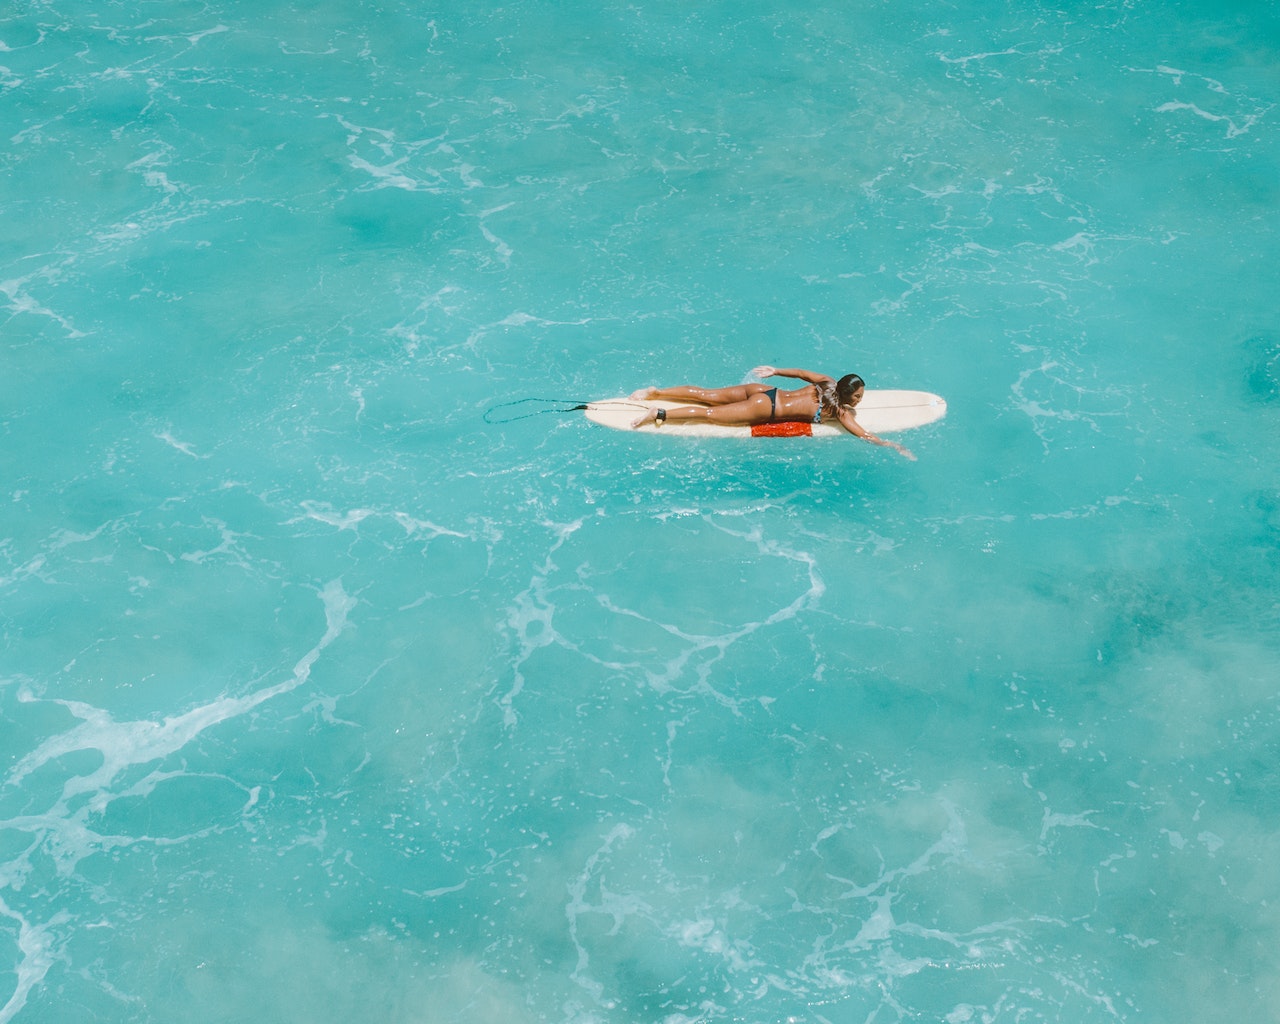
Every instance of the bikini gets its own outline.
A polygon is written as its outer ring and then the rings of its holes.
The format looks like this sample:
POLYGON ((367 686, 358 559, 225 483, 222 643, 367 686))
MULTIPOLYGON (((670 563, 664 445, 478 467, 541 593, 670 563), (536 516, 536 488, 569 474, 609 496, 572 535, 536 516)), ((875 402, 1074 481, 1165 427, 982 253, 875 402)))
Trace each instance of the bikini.
MULTIPOLYGON (((817 392, 818 404, 812 422, 816 424, 822 421, 824 408, 830 407, 833 411, 833 417, 838 412, 834 386, 817 384, 815 388, 817 392)), ((769 422, 775 421, 777 412, 777 401, 778 387, 771 387, 762 393, 769 397, 771 404, 771 410, 769 422)))

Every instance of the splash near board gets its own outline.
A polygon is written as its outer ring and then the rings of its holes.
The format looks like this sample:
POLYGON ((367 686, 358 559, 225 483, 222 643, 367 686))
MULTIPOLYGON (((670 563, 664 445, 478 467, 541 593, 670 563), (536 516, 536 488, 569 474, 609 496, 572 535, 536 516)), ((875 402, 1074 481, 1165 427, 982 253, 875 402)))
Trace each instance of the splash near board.
MULTIPOLYGON (((879 435, 920 427, 941 419, 946 413, 946 401, 938 395, 922 391, 885 389, 867 390, 857 408, 856 419, 867 431, 879 435)), ((635 433, 658 433, 697 437, 848 437, 849 433, 836 423, 774 422, 752 426, 736 426, 699 422, 668 423, 659 426, 650 424, 635 429, 635 433)), ((676 408, 697 403, 656 400, 634 400, 627 397, 590 402, 586 406, 586 416, 591 421, 610 428, 630 431, 632 422, 648 408, 676 408)))

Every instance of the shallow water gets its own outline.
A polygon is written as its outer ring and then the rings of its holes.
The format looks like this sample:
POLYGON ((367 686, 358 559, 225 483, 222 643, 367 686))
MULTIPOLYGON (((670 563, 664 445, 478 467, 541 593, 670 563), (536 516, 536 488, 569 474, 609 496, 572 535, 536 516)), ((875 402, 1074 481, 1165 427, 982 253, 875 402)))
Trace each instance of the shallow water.
POLYGON ((1275 313, 1278 19, 1268 4, 1052 7, 963 3, 912 13, 887 4, 513 5, 439 13, 408 4, 58 3, 0 12, 0 438, 0 740, 0 1021, 117 1020, 700 1022, 1267 1020, 1280 1011, 1277 656, 1280 652, 1280 320, 1275 313), (486 424, 482 411, 523 396, 590 399, 657 382, 732 383, 766 360, 945 394, 948 419, 905 436, 919 462, 853 442, 688 442, 604 431, 571 414, 486 424))

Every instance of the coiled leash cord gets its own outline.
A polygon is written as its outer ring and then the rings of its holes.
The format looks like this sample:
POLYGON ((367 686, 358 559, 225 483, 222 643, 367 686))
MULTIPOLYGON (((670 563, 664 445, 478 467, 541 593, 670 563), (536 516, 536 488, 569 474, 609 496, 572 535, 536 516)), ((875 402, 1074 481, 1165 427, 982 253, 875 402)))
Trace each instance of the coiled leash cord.
MULTIPOLYGON (((591 404, 570 399, 542 398, 533 397, 500 403, 492 406, 483 413, 483 421, 492 424, 505 424, 544 414, 566 414, 571 412, 587 410, 591 404), (512 410, 516 407, 527 406, 531 404, 540 404, 548 407, 525 412, 504 412, 501 410, 512 410)), ((642 411, 649 407, 635 402, 634 408, 642 411)), ((611 402, 610 405, 619 405, 632 403, 611 402)))

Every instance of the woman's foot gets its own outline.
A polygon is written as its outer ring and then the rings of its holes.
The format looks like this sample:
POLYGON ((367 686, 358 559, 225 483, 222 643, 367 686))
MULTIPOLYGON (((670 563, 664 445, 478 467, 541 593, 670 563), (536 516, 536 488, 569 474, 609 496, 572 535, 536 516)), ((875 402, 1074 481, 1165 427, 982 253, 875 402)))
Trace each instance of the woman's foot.
POLYGON ((666 410, 662 408, 648 410, 632 422, 632 429, 636 429, 651 423, 660 426, 666 419, 666 410))
POLYGON ((655 387, 651 386, 643 388, 637 390, 630 395, 629 399, 635 401, 643 401, 651 399, 659 390, 655 387))

